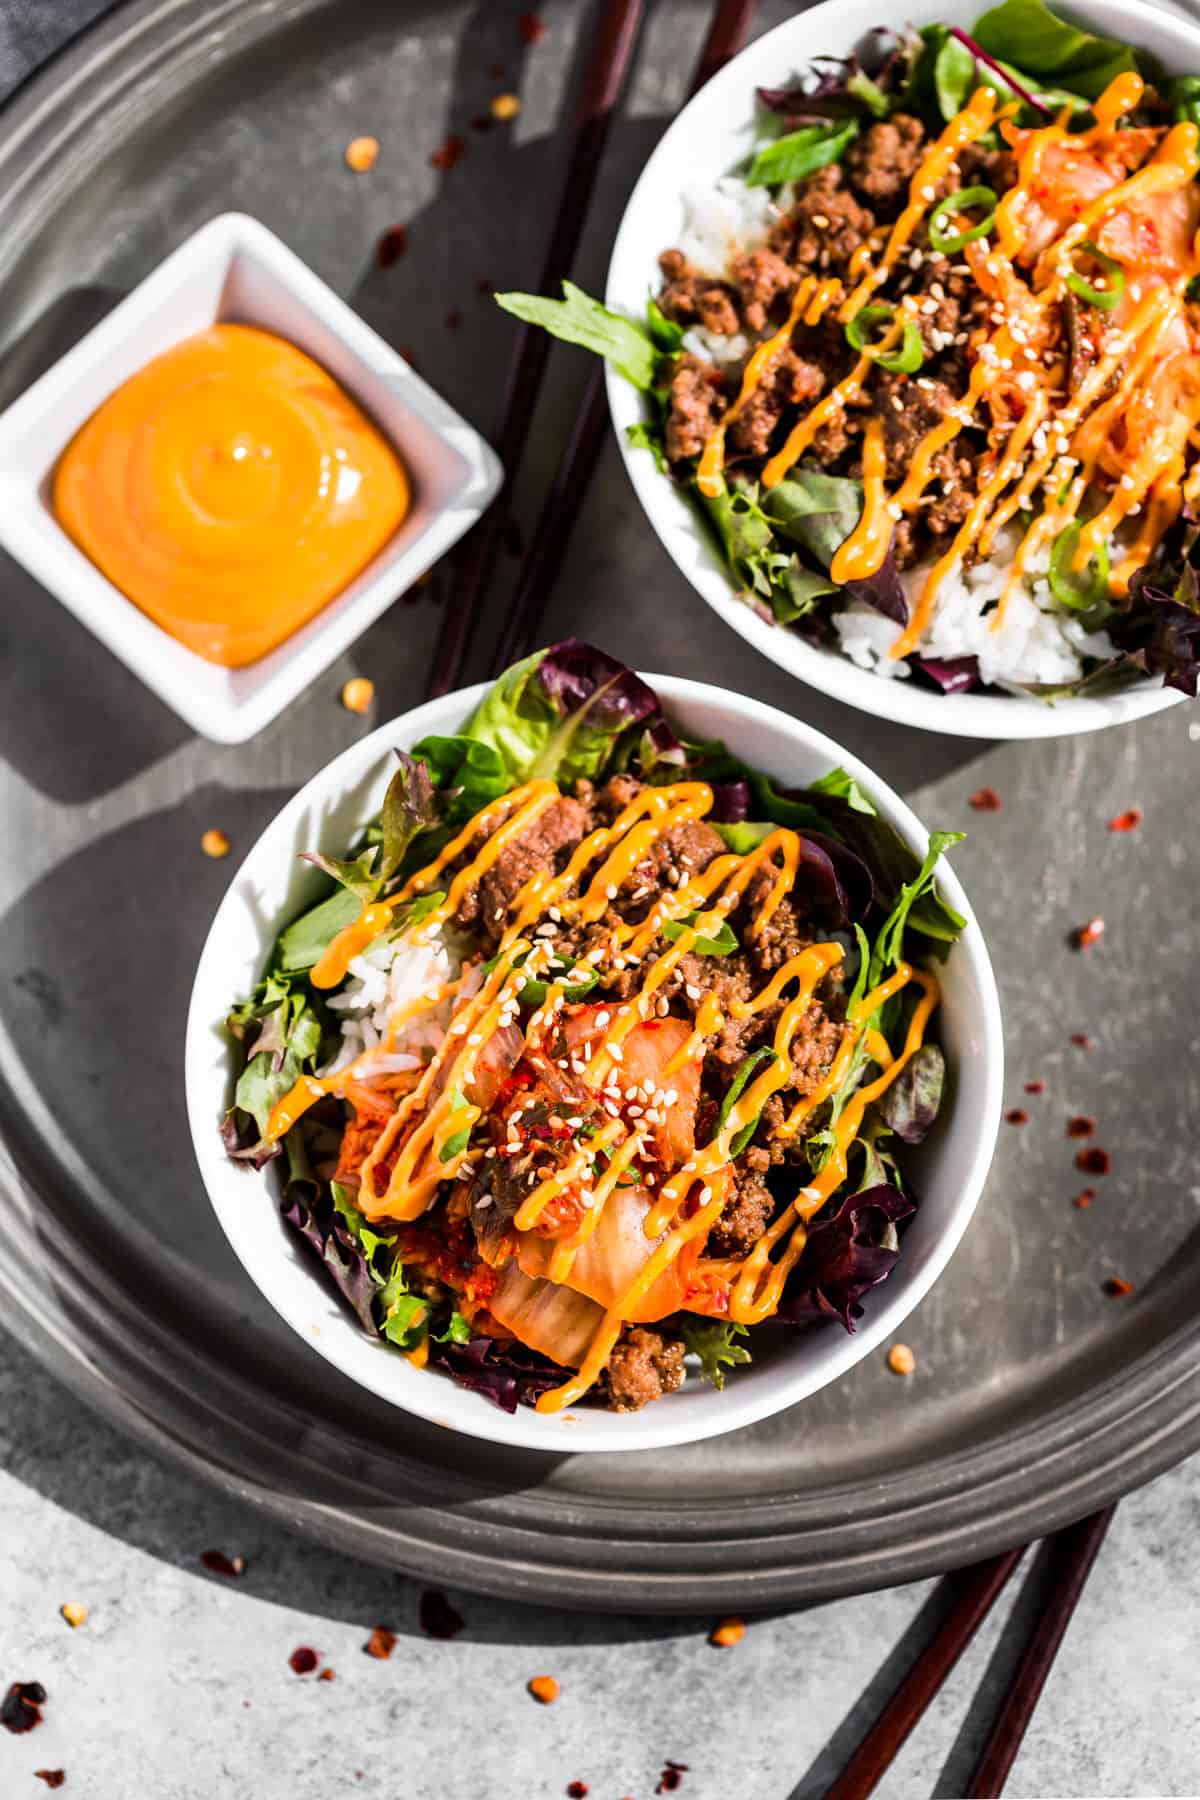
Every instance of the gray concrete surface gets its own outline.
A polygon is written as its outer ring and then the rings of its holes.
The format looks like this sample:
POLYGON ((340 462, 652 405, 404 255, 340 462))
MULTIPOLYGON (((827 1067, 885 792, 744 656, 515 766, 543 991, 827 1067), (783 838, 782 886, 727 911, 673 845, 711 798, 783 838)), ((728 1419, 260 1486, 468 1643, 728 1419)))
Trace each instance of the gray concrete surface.
MULTIPOLYGON (((338 1800, 553 1800, 582 1779, 592 1800, 651 1800, 667 1757, 687 1764, 679 1800, 815 1800, 938 1616, 929 1583, 754 1621, 736 1650, 711 1649, 704 1621, 574 1616, 451 1594, 466 1624, 452 1642, 433 1642, 418 1627, 419 1585, 310 1546, 152 1460, 82 1408, 5 1335, 0 1335, 0 1683, 38 1679, 49 1693, 42 1726, 22 1737, 0 1732, 0 1796, 13 1800, 46 1792, 34 1770, 63 1768, 70 1800, 338 1800), (297 1678, 287 1660, 299 1644, 316 1648, 337 1679, 297 1678), (208 1574, 198 1558, 213 1547, 247 1558, 239 1581, 208 1574), (555 1674, 563 1691, 553 1707, 536 1705, 524 1686, 537 1673, 555 1674), (362 1648, 376 1622, 398 1633, 390 1661, 373 1661, 362 1648), (68 1600, 90 1608, 86 1624, 71 1630, 57 1611, 68 1600)), ((1124 1501, 1118 1513, 1010 1782, 1009 1796, 1182 1796, 1200 1792, 1200 1694, 1196 1686, 1195 1540, 1200 1501, 1200 1463, 1193 1462, 1124 1501)), ((883 1800, 960 1795, 1030 1608, 1002 1601, 878 1792, 883 1800)))

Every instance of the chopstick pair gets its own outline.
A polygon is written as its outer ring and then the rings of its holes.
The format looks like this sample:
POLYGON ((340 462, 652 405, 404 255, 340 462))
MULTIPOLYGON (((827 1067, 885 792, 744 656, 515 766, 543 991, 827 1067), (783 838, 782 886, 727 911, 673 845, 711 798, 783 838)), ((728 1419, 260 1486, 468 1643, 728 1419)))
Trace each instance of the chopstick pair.
MULTIPOLYGON (((554 293, 571 270, 612 121, 620 101, 644 12, 644 0, 603 0, 571 124, 566 173, 539 279, 539 292, 554 293)), ((427 696, 436 698, 460 683, 475 631, 482 596, 497 550, 504 522, 503 501, 522 461, 551 347, 549 335, 532 326, 521 325, 508 372, 496 448, 506 474, 501 494, 465 542, 456 576, 454 605, 446 608, 427 686, 427 696)), ((528 648, 563 557, 580 498, 590 482, 605 435, 607 419, 602 369, 594 370, 556 479, 544 505, 491 666, 494 675, 528 648)), ((689 91, 693 94, 738 50, 757 0, 719 0, 689 91)))
MULTIPOLYGON (((1111 1506, 1045 1539, 1042 1554, 1048 1566, 1048 1591, 963 1795, 963 1800, 992 1800, 1001 1795, 1050 1671, 1116 1508, 1111 1506)), ((824 1796, 824 1800, 867 1800, 944 1684, 1021 1563, 1024 1547, 1001 1554, 943 1581, 958 1589, 948 1614, 824 1796)))

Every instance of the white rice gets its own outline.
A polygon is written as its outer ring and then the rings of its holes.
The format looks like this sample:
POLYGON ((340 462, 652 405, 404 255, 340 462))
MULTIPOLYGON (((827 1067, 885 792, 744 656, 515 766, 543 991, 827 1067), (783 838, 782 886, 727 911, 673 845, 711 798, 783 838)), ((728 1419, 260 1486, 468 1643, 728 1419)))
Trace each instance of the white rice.
MULTIPOLYGON (((918 652, 940 660, 976 655, 982 682, 1002 687, 1069 682, 1083 674, 1083 657, 1104 659, 1114 652, 1106 632, 1087 633, 1077 621, 1054 607, 1045 573, 1047 558, 1033 564, 1028 581, 1011 593, 1000 628, 994 629, 994 605, 1003 591, 1018 537, 1008 532, 997 538, 992 557, 969 568, 952 570, 940 584, 934 615, 917 644, 918 652)), ((843 653, 857 665, 886 677, 903 678, 911 673, 906 662, 890 659, 889 651, 902 634, 899 626, 863 605, 856 604, 832 615, 843 653)), ((912 570, 904 579, 910 602, 915 604, 929 571, 928 565, 912 570)))
POLYGON ((750 188, 737 176, 725 176, 713 186, 697 185, 683 192, 686 223, 677 246, 697 272, 722 279, 731 260, 740 251, 757 248, 765 242, 772 226, 788 207, 787 188, 774 200, 766 188, 750 188))
POLYGON ((443 1043, 453 1007, 453 996, 432 1002, 440 987, 456 978, 461 968, 461 954, 443 930, 428 937, 420 930, 413 936, 393 943, 385 933, 350 963, 348 983, 326 1003, 341 1019, 341 1040, 337 1053, 319 1073, 324 1076, 345 1068, 358 1057, 371 1052, 361 1074, 365 1080, 420 1068, 443 1043), (381 1048, 394 1014, 423 995, 430 997, 431 1005, 415 1013, 403 1023, 394 1045, 387 1052, 381 1048))

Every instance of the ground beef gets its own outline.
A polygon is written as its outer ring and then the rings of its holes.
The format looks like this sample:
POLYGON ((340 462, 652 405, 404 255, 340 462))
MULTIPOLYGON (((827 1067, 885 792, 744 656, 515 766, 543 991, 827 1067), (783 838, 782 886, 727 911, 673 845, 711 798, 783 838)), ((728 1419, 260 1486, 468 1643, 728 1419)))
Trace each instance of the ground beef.
POLYGON ((791 1043, 791 1056, 793 1072, 793 1087, 797 1096, 807 1099, 828 1073, 844 1036, 845 1026, 831 1018, 818 1001, 806 1009, 791 1043))
POLYGON ((964 343, 955 343, 987 323, 990 302, 961 263, 926 249, 922 252, 919 265, 900 286, 898 292, 921 296, 916 319, 927 355, 940 356, 953 348, 959 353, 938 363, 938 377, 959 392, 965 387, 967 368, 964 343))
POLYGON ((791 294, 797 283, 797 272, 772 249, 762 247, 735 257, 729 273, 739 295, 745 327, 751 331, 761 331, 766 327, 772 306, 778 297, 791 294))
POLYGON ((774 1214, 776 1202, 761 1173, 753 1168, 739 1164, 735 1169, 735 1190, 709 1234, 705 1250, 706 1256, 739 1258, 746 1255, 762 1235, 774 1214))
MULTIPOLYGON (((509 909, 519 891, 534 874, 554 869, 580 842, 591 825, 588 809, 574 798, 561 797, 544 809, 523 833, 504 848, 480 881, 467 892, 453 921, 458 930, 477 933, 493 947, 502 937, 509 909)), ((476 854, 477 845, 468 854, 476 854)))
POLYGON ((665 444, 668 461, 676 462, 699 457, 708 437, 724 415, 726 403, 721 374, 713 366, 688 353, 679 358, 670 386, 669 404, 665 427, 665 444))
POLYGON ((742 936, 751 961, 761 974, 771 973, 814 941, 812 932, 795 895, 785 895, 760 929, 751 936, 749 928, 774 885, 775 870, 761 866, 747 885, 744 910, 745 923, 742 936))
POLYGON ((644 919, 664 889, 677 887, 705 869, 711 861, 725 850, 724 842, 714 828, 699 819, 674 825, 656 837, 621 887, 612 904, 625 922, 635 922, 644 919))
POLYGON ((640 1326, 626 1326, 611 1355, 604 1375, 603 1386, 610 1409, 619 1412, 636 1411, 665 1394, 677 1391, 685 1380, 683 1340, 667 1337, 661 1332, 640 1326))
POLYGON ((692 270, 680 250, 670 249, 660 255, 659 264, 666 281, 658 296, 658 304, 667 317, 683 325, 696 324, 717 335, 732 336, 740 331, 741 324, 736 307, 734 290, 726 284, 692 270))
POLYGON ((772 229, 768 246, 801 273, 842 271, 854 251, 868 238, 875 225, 875 217, 844 184, 841 166, 832 163, 811 176, 792 210, 772 229))
POLYGON ((785 348, 772 358, 753 392, 728 429, 728 443, 731 450, 760 458, 767 456, 776 427, 788 408, 807 407, 818 398, 825 386, 825 374, 816 364, 803 360, 793 349, 785 348))
POLYGON ((857 193, 874 206, 897 204, 889 210, 899 210, 899 203, 906 197, 911 180, 922 158, 926 130, 919 120, 898 112, 887 120, 875 123, 851 146, 846 158, 847 173, 857 193))
POLYGON ((999 197, 1016 184, 1018 175, 1016 156, 1006 145, 990 148, 980 144, 970 144, 961 149, 956 156, 958 180, 956 185, 961 188, 980 185, 990 186, 999 197))

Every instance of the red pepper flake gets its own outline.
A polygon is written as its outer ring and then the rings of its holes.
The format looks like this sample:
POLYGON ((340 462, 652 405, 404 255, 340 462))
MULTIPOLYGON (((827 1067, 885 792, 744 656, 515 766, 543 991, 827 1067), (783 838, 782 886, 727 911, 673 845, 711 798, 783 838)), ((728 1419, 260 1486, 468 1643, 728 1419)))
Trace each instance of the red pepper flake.
POLYGON ((1037 1079, 1025 1082, 1024 1087, 1025 1093, 1031 1095, 1039 1095, 1043 1093, 1046 1085, 1044 1080, 1037 1079))
POLYGON ((421 1595, 419 1605, 419 1623, 428 1636, 439 1639, 451 1639, 463 1629, 465 1622, 462 1616, 439 1590, 426 1590, 421 1595))
POLYGON ((386 229, 377 241, 375 259, 378 266, 382 268, 392 267, 408 250, 408 231, 406 225, 398 224, 386 229))
POLYGON ((336 1678, 336 1673, 332 1667, 328 1666, 321 1670, 318 1676, 318 1680, 326 1682, 333 1682, 336 1678))
POLYGON ((372 1631, 369 1639, 363 1647, 364 1653, 378 1660, 387 1660, 391 1656, 397 1641, 396 1634, 388 1628, 378 1624, 372 1631))
POLYGON ((1075 1159, 1076 1165, 1081 1171, 1091 1175, 1104 1176, 1110 1172, 1112 1164, 1111 1155, 1105 1150, 1098 1147, 1089 1147, 1078 1152, 1075 1159))
POLYGON ((1143 817, 1141 809, 1134 807, 1111 818, 1108 822, 1108 831, 1123 833, 1137 829, 1141 824, 1143 817))
POLYGON ((481 114, 473 117, 470 121, 471 128, 477 132, 482 133, 490 131, 496 122, 490 114, 481 114))
POLYGON ((568 1800, 585 1800, 590 1791, 587 1783, 581 1780, 571 1780, 565 1790, 568 1800))
POLYGON ((1101 916, 1095 916, 1084 924, 1075 928, 1071 934, 1071 943, 1076 950, 1084 951, 1094 946, 1103 937, 1105 930, 1105 921, 1101 916))
POLYGON ((58 1769, 41 1769, 33 1771, 36 1778, 44 1782, 48 1788, 55 1789, 62 1787, 67 1779, 64 1769, 58 1769))
POLYGON ((1007 1122, 1015 1126, 1022 1126, 1029 1122, 1029 1115, 1026 1110, 1019 1108, 1013 1108, 1006 1112, 1005 1117, 1007 1122))
POLYGON ((688 1771, 689 1765, 671 1760, 666 1759, 659 1781, 654 1791, 656 1795, 678 1790, 682 1783, 682 1775, 688 1771))
POLYGON ((456 330, 460 328, 464 321, 464 316, 459 309, 449 309, 445 316, 445 325, 447 329, 456 330))
POLYGON ((1134 1284, 1113 1275, 1104 1282, 1104 1291, 1109 1297, 1118 1298, 1126 1297, 1134 1291, 1134 1284))
POLYGON ((545 37, 547 30, 546 24, 536 11, 528 11, 519 16, 517 23, 518 33, 521 41, 527 45, 536 45, 545 37))
POLYGON ((431 165, 440 170, 449 170, 460 160, 467 148, 466 139, 454 133, 448 135, 439 149, 433 152, 430 157, 431 165))
POLYGON ((200 1559, 203 1565, 212 1572, 228 1578, 236 1578, 244 1573, 246 1566, 245 1559, 239 1555, 231 1557, 219 1550, 208 1550, 202 1554, 200 1559))
POLYGON ((527 1684, 528 1691, 541 1705, 552 1705, 559 1697, 561 1690, 556 1678, 550 1675, 539 1675, 530 1679, 527 1684))
POLYGON ((1093 1039, 1086 1033, 1079 1032, 1071 1034, 1070 1042, 1076 1047, 1086 1050, 1090 1050, 1093 1046, 1093 1039))
POLYGON ((13 1682, 0 1703, 0 1721, 10 1733, 23 1734, 33 1729, 42 1722, 41 1709, 47 1701, 47 1692, 40 1682, 13 1682))
POLYGON ((1085 1138, 1094 1135, 1096 1124, 1095 1118, 1088 1115, 1078 1115, 1073 1117, 1068 1121, 1066 1129, 1067 1136, 1071 1138, 1085 1138))
POLYGON ((1096 1197, 1095 1189, 1085 1188, 1075 1198, 1074 1203, 1075 1207, 1081 1210, 1089 1209, 1096 1197))
POLYGON ((983 812, 997 812, 1003 808, 1003 802, 996 790, 990 787, 985 787, 972 794, 969 798, 969 805, 975 810, 983 812))
POLYGON ((484 277, 478 277, 475 284, 477 292, 485 296, 489 296, 495 292, 495 284, 490 278, 484 277))
POLYGON ((299 1646, 291 1654, 288 1660, 290 1668, 298 1675, 307 1675, 317 1668, 319 1658, 318 1653, 309 1646, 299 1646))

